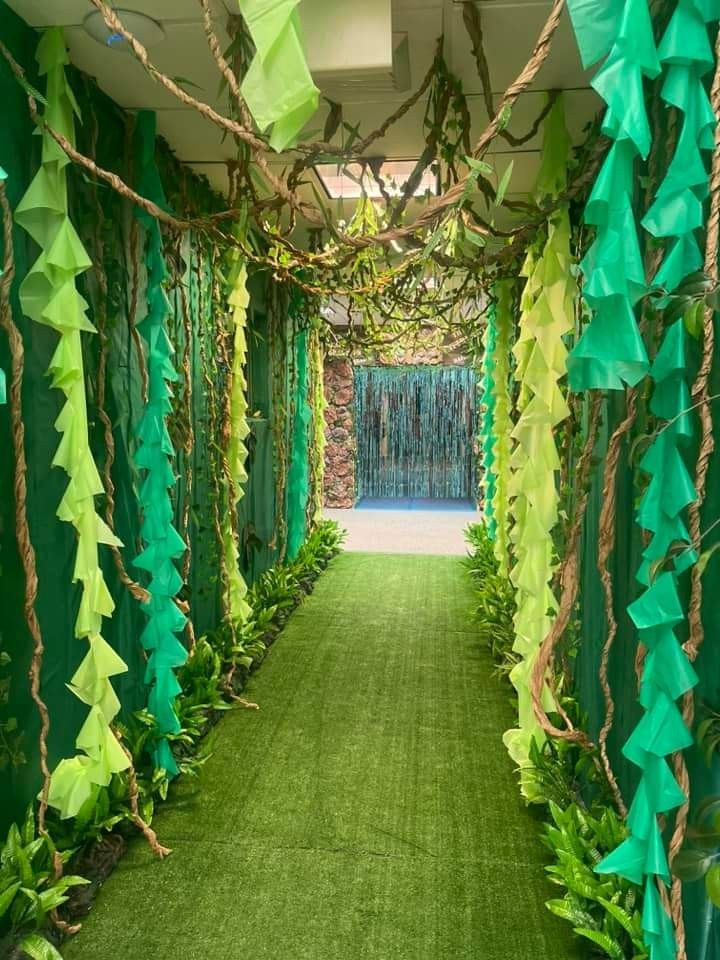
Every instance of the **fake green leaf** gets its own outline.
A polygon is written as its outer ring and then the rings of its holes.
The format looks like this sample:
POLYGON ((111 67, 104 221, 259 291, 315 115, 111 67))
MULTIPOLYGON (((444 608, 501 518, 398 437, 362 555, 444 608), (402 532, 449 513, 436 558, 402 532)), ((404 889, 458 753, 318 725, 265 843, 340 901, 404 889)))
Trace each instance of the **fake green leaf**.
POLYGON ((183 76, 177 76, 171 78, 174 83, 178 86, 183 87, 188 87, 200 90, 204 89, 200 85, 183 76))
POLYGON ((698 575, 701 576, 705 573, 707 566, 712 556, 720 547, 720 541, 701 553, 696 565, 698 575))
POLYGON ((689 849, 681 850, 672 862, 672 870, 675 875, 684 882, 692 882, 701 879, 707 872, 713 861, 711 856, 708 856, 700 850, 689 849))
POLYGON ((504 200, 512 176, 514 164, 514 160, 511 159, 501 179, 496 193, 495 202, 496 206, 501 206, 504 200))
POLYGON ((498 130, 501 131, 506 130, 511 120, 512 110, 512 105, 506 102, 502 108, 498 116, 498 130))
POLYGON ((47 939, 38 933, 33 933, 28 936, 22 941, 21 946, 22 950, 33 960, 62 960, 61 954, 58 951, 47 939))
POLYGON ((713 864, 707 872, 705 879, 705 887, 707 895, 710 900, 716 907, 720 907, 720 864, 713 864))
POLYGON ((625 960, 625 954, 622 946, 609 935, 603 932, 583 927, 574 927, 574 933, 589 940, 601 948, 610 960, 625 960))
POLYGON ((14 882, 5 890, 0 895, 0 918, 4 916, 12 904, 15 897, 21 886, 21 882, 20 880, 14 882))

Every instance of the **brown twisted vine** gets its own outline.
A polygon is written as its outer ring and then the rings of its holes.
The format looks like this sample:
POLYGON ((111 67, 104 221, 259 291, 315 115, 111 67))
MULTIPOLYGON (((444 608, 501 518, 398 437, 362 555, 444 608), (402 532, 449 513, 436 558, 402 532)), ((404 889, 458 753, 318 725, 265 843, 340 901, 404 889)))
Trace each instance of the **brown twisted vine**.
POLYGON ((550 630, 541 646, 533 666, 530 689, 534 713, 540 727, 548 736, 576 743, 588 749, 594 749, 594 745, 586 733, 574 727, 569 718, 565 716, 568 729, 560 729, 551 722, 543 706, 543 693, 555 651, 570 621, 577 597, 579 585, 579 543, 589 495, 589 474, 592 456, 597 439, 603 396, 601 392, 594 392, 591 399, 586 440, 576 470, 576 488, 578 492, 575 507, 566 542, 566 551, 561 564, 559 579, 561 594, 557 613, 550 630))
POLYGON ((38 583, 35 553, 30 533, 27 515, 27 464, 25 450, 25 434, 22 416, 22 394, 24 371, 24 347, 21 334, 13 319, 10 298, 15 272, 13 244, 13 219, 4 181, 0 179, 0 206, 2 210, 4 251, 3 274, 0 280, 0 325, 8 337, 11 361, 11 377, 9 393, 9 404, 12 440, 15 464, 14 475, 15 522, 18 549, 25 579, 23 610, 33 647, 29 676, 31 687, 31 696, 40 716, 39 748, 40 766, 43 780, 37 817, 39 834, 47 836, 45 825, 51 774, 49 769, 47 744, 50 727, 49 712, 41 694, 41 675, 44 653, 43 636, 36 610, 38 583))
MULTIPOLYGON (((715 341, 715 317, 713 308, 706 305, 703 317, 703 346, 700 366, 691 393, 692 401, 698 406, 701 425, 701 438, 695 476, 696 499, 688 511, 690 542, 697 546, 701 541, 701 511, 705 500, 710 460, 715 447, 710 390, 710 378, 713 365, 715 341)), ((720 122, 715 128, 715 142, 710 175, 710 207, 706 230, 706 242, 704 272, 715 288, 719 285, 718 257, 720 245, 720 122)), ((704 628, 702 622, 702 603, 703 597, 702 572, 697 564, 691 569, 691 588, 688 612, 689 637, 683 648, 691 663, 696 659, 704 639, 704 628)), ((676 929, 678 944, 678 960, 686 960, 686 952, 681 881, 674 876, 671 891, 671 913, 676 929)), ((687 830, 689 800, 677 810, 673 832, 669 846, 669 858, 671 863, 682 847, 687 830)), ((720 118, 720 31, 715 42, 716 67, 711 89, 710 100, 716 118, 720 118)), ((690 786, 688 770, 682 753, 676 753, 673 757, 674 774, 683 792, 689 798, 690 786)), ((682 699, 682 717, 689 730, 694 722, 695 706, 693 692, 689 691, 682 699)))
MULTIPOLYGON (((211 122, 235 136, 255 150, 260 151, 266 149, 266 142, 250 131, 242 124, 220 114, 207 104, 193 97, 153 64, 145 47, 134 37, 104 0, 91 0, 109 28, 123 36, 151 77, 183 104, 194 109, 211 122)), ((547 57, 564 8, 565 0, 554 0, 553 5, 536 43, 530 58, 513 83, 508 87, 500 101, 498 113, 490 122, 476 143, 473 152, 474 156, 483 155, 490 144, 504 128, 505 117, 520 95, 533 81, 547 57)), ((430 203, 413 224, 381 231, 371 237, 338 234, 338 238, 348 246, 358 248, 377 244, 386 245, 395 240, 410 236, 427 225, 434 223, 446 210, 457 202, 464 193, 472 174, 468 173, 442 195, 430 203)), ((279 197, 312 223, 322 226, 326 224, 326 219, 314 205, 300 201, 284 182, 271 175, 270 183, 279 197)), ((299 149, 308 149, 304 144, 299 149)))

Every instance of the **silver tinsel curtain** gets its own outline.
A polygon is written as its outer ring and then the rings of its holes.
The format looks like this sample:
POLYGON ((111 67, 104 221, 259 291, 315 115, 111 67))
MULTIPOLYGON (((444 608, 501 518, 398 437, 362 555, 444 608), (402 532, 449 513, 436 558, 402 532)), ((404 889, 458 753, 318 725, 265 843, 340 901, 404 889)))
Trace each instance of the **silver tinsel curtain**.
POLYGON ((358 449, 357 480, 359 497, 456 499, 475 499, 475 461, 473 446, 476 424, 476 376, 473 370, 461 367, 361 367, 355 368, 355 418, 358 449))

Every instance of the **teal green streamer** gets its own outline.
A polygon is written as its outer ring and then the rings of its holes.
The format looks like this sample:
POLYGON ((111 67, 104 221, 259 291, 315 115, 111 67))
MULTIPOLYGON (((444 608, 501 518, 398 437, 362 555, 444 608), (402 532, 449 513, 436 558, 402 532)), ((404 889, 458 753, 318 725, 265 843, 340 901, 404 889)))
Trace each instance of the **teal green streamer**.
POLYGON ((634 314, 634 306, 647 290, 633 207, 636 158, 647 156, 652 139, 644 101, 643 79, 656 77, 660 70, 647 0, 568 0, 568 7, 585 66, 603 57, 607 57, 591 83, 607 104, 602 130, 614 141, 599 172, 585 210, 584 220, 598 229, 595 240, 580 266, 585 278, 583 294, 592 311, 592 319, 568 357, 568 377, 571 390, 618 389, 638 383, 648 371, 648 358, 634 314))
POLYGON ((311 413, 308 402, 308 371, 307 330, 302 330, 297 335, 294 346, 297 364, 292 443, 292 456, 288 476, 288 556, 291 560, 295 558, 303 543, 306 533, 306 509, 309 492, 309 445, 311 413))
MULTIPOLYGON (((149 655, 144 679, 151 686, 148 707, 156 719, 159 736, 153 751, 154 764, 174 777, 179 772, 166 735, 179 732, 180 726, 174 707, 174 701, 181 688, 173 671, 187 660, 187 651, 176 635, 185 630, 186 618, 175 604, 175 598, 184 583, 175 563, 185 553, 186 545, 173 525, 174 510, 170 490, 177 482, 172 465, 175 453, 167 428, 166 419, 171 410, 172 384, 179 379, 172 360, 174 349, 168 335, 167 320, 170 307, 163 285, 167 277, 161 230, 157 220, 137 206, 134 213, 146 231, 147 315, 137 327, 146 342, 149 386, 146 407, 137 428, 137 466, 144 471, 139 496, 142 513, 141 534, 144 548, 133 564, 150 575, 150 600, 142 606, 149 620, 140 638, 149 655)), ((167 204, 155 158, 156 118, 153 112, 143 111, 138 114, 136 127, 137 145, 136 167, 138 193, 166 210, 167 204)))
POLYGON ((494 467, 495 461, 495 396, 493 388, 496 365, 495 355, 497 335, 496 322, 496 304, 491 301, 486 314, 486 328, 483 340, 484 349, 481 376, 482 389, 481 398, 482 415, 480 433, 483 475, 482 480, 483 500, 482 504, 484 521, 491 541, 495 540, 497 529, 494 507, 497 485, 497 479, 494 467))
MULTIPOLYGON (((599 873, 616 872, 635 882, 646 881, 642 924, 650 960, 674 960, 676 953, 674 930, 657 891, 657 880, 669 884, 670 875, 658 818, 687 800, 665 759, 692 744, 692 737, 675 702, 699 681, 674 629, 686 618, 678 591, 678 576, 697 560, 684 519, 685 510, 698 497, 681 453, 692 435, 691 401, 686 372, 684 320, 680 318, 668 328, 650 373, 655 385, 650 407, 659 420, 665 421, 640 464, 650 478, 638 510, 637 523, 651 534, 637 577, 646 591, 627 609, 639 633, 639 642, 648 649, 640 692, 644 715, 626 743, 623 752, 643 773, 628 816, 629 838, 598 866, 599 873), (657 575, 670 561, 671 568, 657 575)), ((720 16, 718 0, 679 0, 660 44, 659 53, 666 70, 661 96, 684 117, 675 154, 642 225, 655 237, 671 241, 653 282, 654 288, 671 292, 704 262, 695 232, 703 225, 702 203, 708 193, 708 176, 702 151, 713 148, 715 121, 702 78, 713 66, 714 59, 708 38, 707 24, 720 16)))

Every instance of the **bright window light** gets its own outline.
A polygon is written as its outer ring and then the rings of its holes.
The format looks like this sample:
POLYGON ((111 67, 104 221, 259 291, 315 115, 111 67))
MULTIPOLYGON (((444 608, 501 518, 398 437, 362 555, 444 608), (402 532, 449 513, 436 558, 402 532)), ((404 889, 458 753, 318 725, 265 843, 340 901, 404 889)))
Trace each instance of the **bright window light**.
MULTIPOLYGON (((375 177, 366 162, 351 162, 343 165, 333 163, 317 164, 315 170, 326 192, 331 199, 358 199, 364 191, 367 196, 376 200, 383 197, 375 177)), ((390 196, 399 196, 416 165, 417 160, 386 160, 379 164, 378 174, 384 183, 386 191, 390 196)), ((423 196, 427 193, 438 195, 438 179, 429 166, 424 172, 414 193, 415 196, 423 196)))

